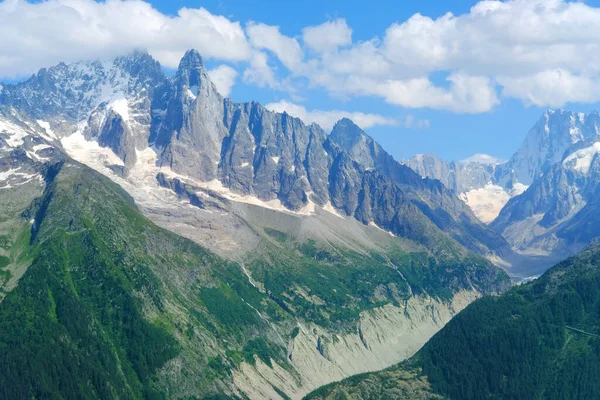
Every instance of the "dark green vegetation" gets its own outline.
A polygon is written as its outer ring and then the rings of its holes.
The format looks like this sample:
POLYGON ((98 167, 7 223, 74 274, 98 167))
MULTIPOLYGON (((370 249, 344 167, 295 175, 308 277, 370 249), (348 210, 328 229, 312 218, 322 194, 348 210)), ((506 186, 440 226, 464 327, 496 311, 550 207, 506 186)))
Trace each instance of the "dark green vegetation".
POLYGON ((267 230, 261 252, 246 265, 260 289, 253 286, 238 264, 227 262, 186 239, 158 227, 141 215, 131 198, 119 186, 81 164, 66 161, 46 170, 47 185, 43 193, 22 214, 19 232, 6 236, 0 263, 0 271, 8 276, 22 265, 19 283, 7 288, 6 277, 0 276, 5 296, 0 303, 0 398, 22 399, 43 398, 81 399, 196 398, 214 394, 233 395, 232 372, 243 361, 253 364, 260 360, 270 367, 276 363, 288 369, 287 341, 298 335, 297 320, 314 322, 337 332, 354 328, 360 312, 384 304, 402 302, 414 293, 425 293, 443 300, 451 300, 453 291, 474 287, 485 293, 503 289, 507 277, 480 258, 463 252, 442 259, 425 252, 409 253, 399 248, 376 254, 361 253, 327 247, 312 241, 298 242, 283 231, 267 230))
POLYGON ((398 374, 402 376, 411 371, 419 371, 413 379, 428 380, 432 391, 451 399, 594 399, 600 397, 600 246, 596 245, 581 254, 557 265, 538 280, 514 289, 499 297, 489 297, 475 302, 447 324, 414 358, 403 364, 383 372, 363 375, 324 388, 312 394, 309 398, 385 398, 386 388, 406 386, 405 379, 395 378, 398 374))
MULTIPOLYGON (((205 291, 221 293, 219 287, 237 286, 241 293, 249 288, 237 265, 227 263, 192 243, 157 227, 140 215, 132 201, 118 186, 81 165, 65 164, 56 167, 56 175, 44 194, 25 214, 36 216, 29 240, 14 244, 32 262, 15 289, 10 291, 0 306, 0 398, 161 398, 169 383, 156 374, 170 360, 177 357, 196 363, 190 365, 189 374, 203 370, 196 383, 209 392, 213 363, 206 368, 209 356, 218 354, 218 347, 193 354, 193 340, 227 336, 232 338, 231 347, 243 350, 249 359, 254 347, 246 349, 245 344, 252 336, 236 316, 256 325, 253 329, 257 334, 262 331, 255 312, 241 302, 239 294, 225 299, 214 296, 204 296, 205 291), (217 299, 222 307, 237 311, 227 320, 219 319, 227 314, 211 313, 214 303, 207 299, 217 299)), ((259 356, 263 357, 264 349, 258 348, 259 356)), ((253 291, 255 297, 261 293, 253 291)))
POLYGON ((398 399, 407 400, 441 400, 445 398, 433 392, 427 379, 418 368, 405 367, 403 368, 392 368, 379 372, 362 374, 347 379, 339 383, 334 383, 321 387, 310 394, 307 398, 314 399, 323 399, 346 400, 354 399, 367 400, 394 400, 398 399))

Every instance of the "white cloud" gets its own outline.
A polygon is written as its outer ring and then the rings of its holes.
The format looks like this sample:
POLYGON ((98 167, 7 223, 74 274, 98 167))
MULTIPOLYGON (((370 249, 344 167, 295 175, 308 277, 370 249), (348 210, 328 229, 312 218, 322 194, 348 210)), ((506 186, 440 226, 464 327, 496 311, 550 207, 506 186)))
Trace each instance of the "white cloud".
POLYGON ((50 0, 39 3, 31 3, 21 0, 7 0, 0 3, 0 23, 4 40, 0 41, 0 76, 14 76, 32 73, 41 67, 52 65, 62 61, 68 62, 86 59, 108 58, 124 54, 136 49, 146 49, 165 66, 175 68, 186 50, 193 48, 199 50, 204 57, 228 61, 249 60, 252 55, 252 49, 240 24, 221 16, 214 15, 202 8, 198 9, 183 8, 173 17, 162 14, 146 2, 139 0, 108 0, 104 2, 96 2, 92 0, 50 0))
MULTIPOLYGON (((49 0, 33 3, 22 0, 5 0, 0 3, 0 25, 3 37, 9 39, 0 41, 0 77, 22 76, 59 62, 112 57, 138 49, 146 49, 166 67, 176 67, 185 50, 196 47, 204 57, 235 64, 244 69, 243 82, 302 96, 302 85, 324 89, 336 97, 375 96, 389 103, 408 108, 429 108, 472 113, 487 112, 506 97, 516 98, 527 104, 558 107, 570 102, 600 102, 600 9, 578 1, 554 0, 482 0, 467 12, 458 16, 450 13, 434 18, 418 14, 394 24, 368 40, 352 41, 352 30, 342 18, 302 29, 296 37, 284 35, 279 27, 256 22, 236 22, 203 9, 181 8, 175 16, 164 15, 142 0, 49 0), (438 83, 434 76, 448 76, 448 82, 438 83)), ((222 90, 226 92, 236 77, 222 69, 220 77, 222 90)))
POLYGON ((408 128, 415 128, 420 129, 429 128, 430 126, 430 121, 425 119, 418 119, 412 116, 413 115, 408 115, 401 121, 400 125, 405 127, 408 128))
POLYGON ((220 94, 226 97, 230 94, 231 89, 235 83, 235 81, 238 75, 237 71, 231 67, 224 64, 208 71, 208 75, 215 85, 220 94))
POLYGON ((329 52, 338 49, 339 47, 348 45, 352 43, 352 31, 348 26, 345 19, 338 19, 333 21, 329 21, 317 26, 307 27, 302 30, 303 37, 303 41, 307 47, 319 53, 329 52))
POLYGON ((411 116, 408 116, 401 120, 393 119, 377 114, 371 114, 359 112, 351 112, 340 110, 331 110, 327 111, 321 110, 308 110, 303 106, 283 100, 279 102, 267 104, 265 107, 270 110, 276 112, 286 112, 291 115, 302 119, 305 123, 309 124, 314 122, 318 124, 326 131, 330 131, 333 127, 335 123, 344 117, 351 119, 359 126, 365 130, 374 126, 401 126, 413 128, 424 128, 429 127, 429 122, 425 120, 418 120, 411 116))
POLYGON ((268 64, 268 57, 266 53, 262 52, 256 52, 250 61, 250 65, 244 72, 243 77, 244 83, 254 84, 260 87, 269 87, 275 89, 279 88, 279 84, 272 70, 268 64))
POLYGON ((435 86, 428 78, 419 78, 403 81, 393 80, 373 86, 372 93, 366 92, 366 94, 378 94, 388 102, 410 108, 423 108, 444 109, 457 112, 474 113, 489 111, 498 101, 493 83, 486 77, 475 77, 456 72, 447 78, 451 86, 447 89, 435 86))
POLYGON ((498 91, 505 97, 514 97, 528 104, 556 107, 571 102, 600 102, 600 9, 583 3, 560 0, 511 0, 507 1, 485 0, 474 5, 468 13, 457 15, 448 13, 437 18, 416 14, 405 21, 393 24, 379 37, 348 45, 349 32, 344 37, 342 21, 338 20, 304 30, 304 45, 318 54, 290 72, 307 77, 312 85, 322 87, 337 96, 354 96, 375 95, 390 103, 410 108, 430 108, 476 113, 489 111, 501 101, 498 91), (448 74, 448 85, 435 85, 430 78, 431 74, 448 74))
POLYGON ((302 64, 303 55, 303 51, 296 39, 291 38, 281 34, 278 26, 271 26, 260 23, 250 22, 246 29, 250 41, 255 48, 263 50, 268 50, 274 53, 279 59, 289 70, 293 71, 302 64))
POLYGON ((596 76, 577 75, 565 70, 558 69, 542 71, 534 75, 518 77, 503 77, 497 78, 503 87, 503 95, 510 97, 515 97, 521 99, 528 105, 546 106, 559 108, 568 102, 592 103, 600 101, 600 79, 596 76))

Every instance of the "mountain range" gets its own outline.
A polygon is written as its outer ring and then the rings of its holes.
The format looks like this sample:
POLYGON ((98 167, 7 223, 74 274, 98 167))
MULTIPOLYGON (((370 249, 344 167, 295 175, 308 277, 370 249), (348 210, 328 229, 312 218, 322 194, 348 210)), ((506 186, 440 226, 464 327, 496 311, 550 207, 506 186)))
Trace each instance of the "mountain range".
POLYGON ((0 89, 0 218, 2 230, 0 245, 2 368, 0 394, 14 398, 201 398, 220 395, 242 398, 297 398, 322 385, 361 372, 379 370, 410 357, 451 318, 476 298, 505 291, 511 285, 507 274, 490 262, 513 254, 508 242, 481 221, 441 182, 424 178, 396 161, 349 119, 340 120, 331 134, 287 114, 270 112, 256 102, 238 104, 218 94, 197 51, 186 52, 174 77, 167 77, 159 64, 143 51, 112 60, 61 64, 41 71, 22 83, 5 85, 0 89))
MULTIPOLYGON (((290 115, 269 111, 257 102, 236 103, 222 96, 212 83, 199 52, 189 50, 172 78, 144 51, 110 60, 60 64, 40 71, 24 82, 0 86, 0 343, 0 398, 299 398, 324 385, 362 373, 391 368, 320 389, 310 396, 441 398, 475 398, 556 392, 559 379, 577 359, 576 351, 594 352, 594 289, 597 246, 548 271, 541 279, 512 289, 507 270, 518 281, 540 275, 553 263, 588 247, 597 235, 596 193, 599 176, 598 114, 577 114, 561 110, 544 113, 513 157, 505 162, 481 154, 459 162, 446 162, 430 154, 398 162, 349 118, 341 118, 330 133, 290 115), (487 383, 482 386, 454 375, 463 371, 487 383), (526 369, 535 373, 528 385, 522 372, 526 369), (505 360, 494 368, 480 360, 505 360), (530 365, 522 357, 540 361, 530 365)), ((583 393, 596 388, 587 377, 583 393)), ((590 354, 589 372, 597 369, 590 354)))

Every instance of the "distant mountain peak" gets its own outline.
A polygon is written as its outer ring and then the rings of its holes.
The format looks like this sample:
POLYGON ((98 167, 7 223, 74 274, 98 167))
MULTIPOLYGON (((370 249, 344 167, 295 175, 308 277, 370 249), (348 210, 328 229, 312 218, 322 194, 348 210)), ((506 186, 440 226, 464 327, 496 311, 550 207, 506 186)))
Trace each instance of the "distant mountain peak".
POLYGON ((476 163, 486 165, 495 165, 504 163, 507 160, 503 160, 484 153, 477 153, 465 159, 459 161, 459 163, 463 165, 467 165, 472 163, 476 163))
POLYGON ((332 140, 343 148, 347 149, 356 145, 362 140, 371 139, 361 128, 348 118, 344 117, 335 124, 330 135, 332 140))
POLYGON ((358 129, 358 127, 352 120, 347 117, 342 117, 336 124, 336 125, 349 126, 356 126, 358 129))

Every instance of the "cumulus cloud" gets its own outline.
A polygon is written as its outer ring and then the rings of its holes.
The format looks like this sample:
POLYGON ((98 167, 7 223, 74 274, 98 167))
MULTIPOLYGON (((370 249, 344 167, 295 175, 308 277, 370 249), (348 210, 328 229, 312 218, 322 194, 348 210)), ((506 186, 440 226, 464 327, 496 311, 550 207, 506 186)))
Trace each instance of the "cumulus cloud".
POLYGON ((235 83, 235 81, 238 75, 238 72, 230 66, 224 64, 208 71, 208 75, 215 85, 220 94, 226 97, 230 94, 231 89, 235 83))
MULTIPOLYGON (((374 96, 401 107, 442 109, 456 112, 479 113, 491 110, 505 98, 510 97, 531 105, 557 107, 572 102, 600 102, 600 9, 578 1, 554 0, 481 0, 463 15, 448 13, 435 18, 419 14, 393 24, 369 40, 353 41, 351 28, 344 19, 329 20, 320 25, 306 27, 292 36, 284 35, 279 27, 257 22, 236 22, 202 8, 181 8, 175 16, 164 15, 142 0, 47 0, 35 3, 22 0, 5 0, 0 2, 0 24, 5 40, 0 42, 0 76, 9 77, 31 73, 40 68, 64 61, 110 57, 145 48, 166 67, 175 67, 186 49, 197 48, 204 57, 231 64, 243 71, 242 79, 245 83, 289 92, 302 91, 300 85, 324 89, 335 97, 374 96), (447 76, 447 82, 439 82, 438 76, 447 76)), ((225 92, 236 79, 231 70, 221 69, 217 75, 225 92)))
POLYGON ((107 58, 125 54, 137 49, 146 49, 166 67, 176 67, 184 52, 192 47, 198 49, 204 57, 228 61, 239 61, 251 59, 252 48, 240 23, 231 21, 222 16, 214 15, 205 9, 181 8, 176 16, 167 16, 154 9, 150 4, 140 0, 108 0, 104 2, 96 2, 92 0, 49 0, 38 3, 30 3, 23 0, 6 0, 0 3, 0 23, 4 40, 0 41, 0 76, 15 76, 33 72, 42 67, 52 65, 62 61, 70 62, 85 59, 107 58))
POLYGON ((554 70, 545 70, 532 75, 513 77, 500 77, 498 80, 504 88, 502 92, 505 96, 520 98, 527 104, 541 106, 560 107, 569 102, 593 103, 600 100, 600 80, 597 76, 588 76, 584 74, 574 74, 566 70, 558 69, 554 70))
POLYGON ((280 28, 277 26, 271 26, 260 23, 250 22, 247 27, 246 31, 253 46, 258 49, 264 50, 268 50, 274 53, 279 59, 289 70, 294 71, 298 66, 302 65, 303 51, 296 39, 288 37, 280 33, 280 28))
POLYGON ((461 73, 456 73, 449 76, 446 80, 451 83, 448 89, 435 86, 428 78, 417 78, 403 81, 393 80, 363 88, 364 94, 377 94, 383 97, 389 103, 403 106, 407 108, 423 108, 444 109, 457 112, 472 113, 484 112, 490 110, 498 101, 494 84, 486 77, 469 76, 461 73))
POLYGON ((244 71, 243 78, 244 82, 250 84, 254 84, 260 87, 269 87, 275 89, 279 88, 279 83, 276 78, 272 69, 268 64, 268 55, 263 52, 256 52, 251 58, 249 67, 244 71))
POLYGON ((305 123, 309 124, 314 122, 320 125, 324 130, 329 131, 332 129, 336 122, 345 117, 352 120, 363 129, 367 129, 376 126, 401 126, 413 128, 424 128, 429 127, 429 122, 425 120, 418 120, 411 116, 408 116, 402 119, 396 119, 385 117, 381 115, 358 112, 351 112, 340 110, 308 110, 303 106, 284 100, 279 102, 267 104, 265 107, 271 111, 280 112, 285 112, 295 117, 302 119, 305 123))
POLYGON ((448 13, 437 18, 416 14, 405 21, 393 24, 381 35, 370 40, 348 44, 348 35, 336 33, 335 26, 342 33, 339 20, 304 30, 304 44, 319 54, 314 58, 306 61, 303 73, 313 85, 321 87, 338 96, 354 96, 371 95, 380 97, 390 103, 410 108, 424 107, 474 113, 489 111, 502 100, 498 94, 519 99, 528 104, 557 107, 570 102, 600 102, 600 9, 583 3, 558 0, 511 0, 507 1, 485 0, 474 5, 468 13, 457 15, 448 13), (435 85, 429 76, 440 73, 448 75, 448 85, 435 85), (330 44, 318 34, 331 31, 332 40, 330 44))
POLYGON ((302 30, 303 41, 307 47, 319 53, 333 51, 339 48, 339 47, 348 45, 352 43, 352 31, 344 19, 338 19, 333 21, 329 21, 317 26, 307 27, 302 30))

